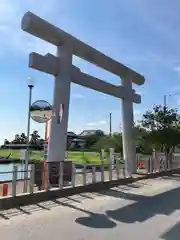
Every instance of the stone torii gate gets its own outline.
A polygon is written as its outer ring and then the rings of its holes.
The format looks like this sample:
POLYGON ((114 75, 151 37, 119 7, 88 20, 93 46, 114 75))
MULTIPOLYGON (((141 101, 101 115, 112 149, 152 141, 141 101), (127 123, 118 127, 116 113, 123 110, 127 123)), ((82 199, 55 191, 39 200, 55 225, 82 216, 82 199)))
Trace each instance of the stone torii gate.
POLYGON ((133 133, 133 103, 141 103, 141 96, 135 93, 135 90, 132 89, 132 83, 139 85, 144 84, 145 80, 143 76, 120 63, 114 60, 88 45, 53 25, 30 12, 27 12, 22 19, 22 29, 27 32, 58 47, 56 57, 48 53, 44 56, 32 52, 29 56, 29 67, 55 76, 53 99, 53 109, 55 113, 51 121, 47 161, 52 163, 57 162, 64 161, 65 156, 69 109, 70 89, 71 82, 75 83, 94 90, 122 99, 122 126, 123 148, 123 152, 126 170, 131 173, 136 171, 136 155, 134 138, 133 133), (120 77, 121 79, 122 85, 118 86, 109 83, 85 73, 84 73, 78 68, 72 65, 72 56, 75 55, 108 71, 120 77), (64 105, 64 110, 62 120, 59 124, 57 118, 59 115, 60 106, 64 105))

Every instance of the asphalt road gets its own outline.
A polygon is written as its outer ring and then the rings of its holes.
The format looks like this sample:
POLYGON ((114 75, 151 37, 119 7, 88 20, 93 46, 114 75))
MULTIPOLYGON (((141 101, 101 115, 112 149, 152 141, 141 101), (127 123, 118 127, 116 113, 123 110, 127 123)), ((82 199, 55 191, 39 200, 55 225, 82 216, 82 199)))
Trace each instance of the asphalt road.
POLYGON ((59 199, 17 209, 13 209, 6 211, 0 213, 0 239, 7 240, 37 240, 41 239, 46 240, 52 239, 75 240, 90 240, 94 239, 103 240, 117 240, 121 239, 130 240, 141 240, 145 239, 150 240, 160 239, 171 240, 180 240, 180 176, 177 175, 171 178, 161 178, 142 181, 126 186, 120 186, 105 192, 97 193, 91 193, 76 195, 66 198, 59 199))

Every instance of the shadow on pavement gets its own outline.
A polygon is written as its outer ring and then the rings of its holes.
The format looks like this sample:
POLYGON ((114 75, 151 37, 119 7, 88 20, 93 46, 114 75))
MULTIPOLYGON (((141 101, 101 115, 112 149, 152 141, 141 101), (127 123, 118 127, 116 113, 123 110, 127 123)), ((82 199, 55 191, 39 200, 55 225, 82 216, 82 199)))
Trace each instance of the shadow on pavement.
POLYGON ((178 224, 174 224, 176 225, 167 231, 162 235, 161 236, 162 239, 167 240, 178 240, 180 239, 179 235, 180 237, 180 222, 176 223, 178 224))
MULTIPOLYGON (((39 203, 36 204, 19 207, 15 207, 17 208, 1 211, 0 212, 0 218, 5 219, 3 220, 8 220, 13 217, 18 216, 23 214, 30 215, 34 212, 45 210, 46 210, 50 211, 52 208, 60 206, 58 205, 60 204, 56 204, 52 201, 47 201, 39 203)), ((66 197, 61 199, 62 202, 75 203, 80 203, 85 199, 87 198, 94 199, 87 196, 82 194, 83 195, 78 195, 70 197, 66 197)))
POLYGON ((108 228, 112 228, 116 227, 117 224, 111 220, 104 214, 94 213, 92 212, 78 207, 70 204, 68 203, 62 203, 62 202, 58 200, 54 200, 54 202, 59 204, 60 205, 77 210, 78 211, 85 213, 90 216, 77 218, 75 221, 77 223, 83 225, 87 227, 96 228, 102 228, 106 229, 108 228))
MULTIPOLYGON (((111 197, 125 199, 134 201, 138 201, 143 200, 149 198, 149 197, 143 195, 135 194, 128 192, 124 192, 117 188, 117 190, 113 189, 111 189, 107 191, 103 192, 103 195, 109 196, 111 197)), ((125 188, 124 190, 126 190, 125 188)))
POLYGON ((97 214, 91 213, 90 216, 86 217, 81 217, 76 219, 75 222, 84 226, 94 228, 99 228, 103 229, 103 228, 105 229, 112 228, 116 227, 117 224, 111 220, 104 214, 97 214))
MULTIPOLYGON (((106 211, 107 216, 117 221, 118 221, 126 223, 143 222, 157 214, 166 215, 170 215, 174 211, 178 209, 180 209, 180 188, 177 188, 164 193, 155 196, 145 197, 140 196, 139 200, 136 202, 121 208, 114 210, 110 210, 106 211)), ((127 196, 126 194, 126 199, 137 200, 136 196, 134 199, 133 194, 128 194, 127 196)), ((110 194, 111 196, 111 192, 110 190, 110 194)))
MULTIPOLYGON (((115 210, 110 210, 106 211, 106 214, 109 219, 125 223, 143 222, 149 219, 158 214, 161 215, 168 215, 172 214, 176 210, 180 209, 180 188, 176 188, 154 196, 146 196, 138 195, 130 193, 126 193, 112 189, 108 191, 101 193, 103 195, 115 197, 123 199, 131 200, 135 201, 135 202, 115 210)), ((94 220, 92 215, 87 217, 76 218, 76 222, 82 225, 94 228, 92 220, 94 220)), ((171 236, 177 234, 177 231, 179 231, 178 237, 180 234, 180 228, 178 229, 177 227, 165 236, 171 236)), ((177 240, 177 235, 176 238, 170 237, 166 240, 177 240)))

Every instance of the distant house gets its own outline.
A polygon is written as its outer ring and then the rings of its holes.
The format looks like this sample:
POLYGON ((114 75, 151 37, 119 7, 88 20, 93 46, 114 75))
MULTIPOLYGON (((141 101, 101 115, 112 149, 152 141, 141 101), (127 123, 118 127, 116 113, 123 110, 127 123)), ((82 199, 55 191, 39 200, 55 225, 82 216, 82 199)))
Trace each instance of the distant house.
POLYGON ((99 130, 84 130, 79 134, 80 138, 82 136, 83 137, 96 135, 97 136, 104 136, 104 132, 103 131, 98 129, 99 130))
POLYGON ((78 135, 74 134, 76 133, 71 132, 67 132, 67 149, 72 150, 77 150, 84 149, 86 142, 87 137, 92 136, 104 136, 104 132, 103 131, 98 129, 99 130, 84 130, 78 135))
POLYGON ((69 131, 67 133, 67 149, 70 150, 78 150, 82 148, 83 148, 83 147, 85 143, 85 141, 79 136, 73 132, 69 131))
POLYGON ((70 150, 77 150, 82 149, 85 143, 86 142, 82 139, 83 138, 79 136, 73 132, 68 131, 67 134, 67 149, 70 150))
POLYGON ((67 149, 70 150, 79 150, 84 148, 85 142, 81 137, 77 135, 73 132, 67 132, 67 149))

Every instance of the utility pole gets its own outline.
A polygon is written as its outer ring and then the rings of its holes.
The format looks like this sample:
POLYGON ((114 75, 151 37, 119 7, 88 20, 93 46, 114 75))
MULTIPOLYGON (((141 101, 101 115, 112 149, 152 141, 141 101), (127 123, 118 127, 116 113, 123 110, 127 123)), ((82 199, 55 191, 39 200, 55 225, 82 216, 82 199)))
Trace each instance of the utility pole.
POLYGON ((167 107, 167 101, 169 97, 171 97, 175 96, 180 95, 180 94, 179 90, 178 92, 176 92, 169 94, 164 95, 164 107, 167 107))
POLYGON ((112 113, 110 113, 109 116, 109 134, 111 137, 112 133, 112 113))
POLYGON ((167 95, 164 95, 164 107, 167 107, 167 95))

